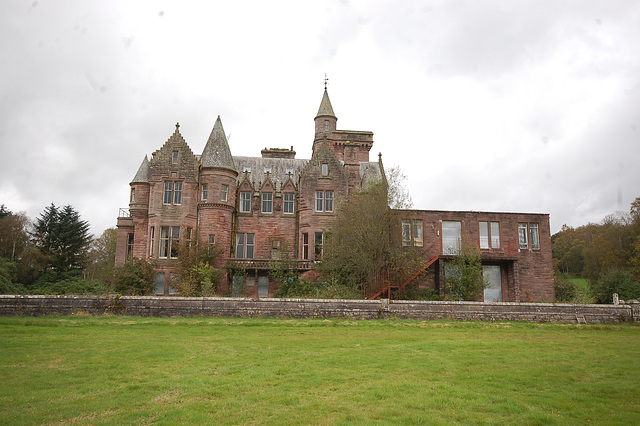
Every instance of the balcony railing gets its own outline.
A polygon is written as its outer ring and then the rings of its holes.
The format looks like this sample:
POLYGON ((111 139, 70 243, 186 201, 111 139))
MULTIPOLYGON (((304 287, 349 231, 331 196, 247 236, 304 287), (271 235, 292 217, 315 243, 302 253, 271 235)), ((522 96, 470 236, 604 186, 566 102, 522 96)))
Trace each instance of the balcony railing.
MULTIPOLYGON (((280 261, 276 259, 244 259, 232 258, 227 261, 227 268, 234 269, 253 269, 268 270, 274 262, 280 261)), ((296 260, 292 261, 296 266, 297 270, 301 271, 314 269, 315 263, 314 261, 306 260, 296 260)))
POLYGON ((118 218, 130 218, 130 212, 128 208, 119 208, 118 218))

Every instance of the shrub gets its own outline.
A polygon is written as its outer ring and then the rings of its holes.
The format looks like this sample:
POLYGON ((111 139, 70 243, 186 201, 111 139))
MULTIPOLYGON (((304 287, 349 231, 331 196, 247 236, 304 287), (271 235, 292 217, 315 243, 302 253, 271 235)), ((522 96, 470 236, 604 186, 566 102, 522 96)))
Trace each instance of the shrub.
POLYGON ((556 302, 565 303, 575 303, 577 298, 578 292, 578 288, 575 283, 562 274, 559 274, 554 277, 555 289, 556 302))
POLYGON ((293 278, 284 281, 277 292, 274 295, 274 297, 286 298, 287 297, 293 298, 300 297, 316 297, 317 291, 318 290, 317 286, 307 279, 301 279, 293 278))
POLYGON ((445 264, 445 284, 447 297, 453 300, 459 300, 472 301, 477 300, 482 291, 490 286, 490 283, 484 278, 480 250, 465 234, 462 239, 460 247, 453 260, 445 264))
POLYGON ((39 285, 32 291, 39 294, 62 295, 101 295, 106 293, 107 289, 106 285, 101 281, 96 279, 90 280, 83 279, 78 277, 79 278, 68 278, 53 282, 39 282, 39 285))
POLYGON ((402 299, 407 300, 420 300, 429 301, 440 300, 440 296, 437 290, 431 289, 424 289, 420 290, 413 287, 409 287, 404 290, 402 295, 402 299))
POLYGON ((359 291, 349 286, 340 283, 337 279, 329 277, 326 281, 319 283, 315 297, 322 299, 361 299, 363 294, 359 291))
POLYGON ((15 282, 17 275, 17 269, 15 264, 4 258, 0 258, 0 294, 23 294, 25 291, 24 287, 20 284, 15 282))
POLYGON ((125 295, 143 295, 150 294, 154 288, 154 281, 156 274, 154 269, 154 265, 143 259, 141 260, 134 259, 128 261, 123 265, 115 269, 114 286, 114 292, 125 295))
POLYGON ((616 269, 605 274, 601 274, 593 289, 595 295, 599 303, 612 303, 613 293, 618 293, 619 297, 624 300, 635 299, 640 299, 640 284, 629 271, 616 269))
POLYGON ((221 271, 216 269, 207 262, 201 261, 196 264, 192 265, 187 268, 182 268, 179 277, 173 285, 180 295, 188 297, 213 296, 217 295, 217 287, 222 275, 221 271))

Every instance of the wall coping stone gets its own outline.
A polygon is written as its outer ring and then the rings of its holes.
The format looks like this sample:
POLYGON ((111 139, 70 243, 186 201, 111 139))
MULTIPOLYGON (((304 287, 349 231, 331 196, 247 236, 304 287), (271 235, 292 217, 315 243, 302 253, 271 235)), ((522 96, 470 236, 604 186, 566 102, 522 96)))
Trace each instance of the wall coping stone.
POLYGON ((640 322, 640 302, 633 300, 617 304, 584 304, 491 302, 437 301, 326 299, 272 298, 258 298, 153 296, 120 296, 116 295, 102 296, 87 295, 77 296, 51 295, 0 295, 0 316, 25 315, 33 316, 54 314, 69 315, 79 312, 98 314, 106 313, 139 316, 192 316, 259 317, 384 319, 389 318, 407 318, 428 320, 441 319, 495 321, 566 322, 571 323, 640 322))

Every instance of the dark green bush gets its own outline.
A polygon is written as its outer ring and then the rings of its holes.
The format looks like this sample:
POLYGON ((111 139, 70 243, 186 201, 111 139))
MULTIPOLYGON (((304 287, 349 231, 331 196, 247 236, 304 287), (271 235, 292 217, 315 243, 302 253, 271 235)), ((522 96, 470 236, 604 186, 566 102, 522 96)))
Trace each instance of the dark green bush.
POLYGON ((285 279, 279 290, 273 296, 281 298, 312 297, 315 297, 317 292, 317 286, 307 279, 302 279, 293 278, 289 279, 285 279))
POLYGON ((599 303, 612 303, 613 293, 618 293, 621 300, 640 299, 640 284, 630 272, 623 270, 616 269, 605 274, 601 274, 599 278, 596 282, 593 288, 594 293, 599 303))
POLYGON ((431 289, 422 289, 422 290, 411 287, 404 289, 402 295, 402 299, 407 300, 418 300, 431 301, 440 300, 440 296, 437 290, 431 289))
POLYGON ((15 281, 17 276, 17 269, 15 264, 7 259, 3 258, 0 258, 0 294, 24 294, 25 290, 23 286, 15 281))
POLYGON ((114 286, 114 292, 124 295, 144 295, 151 294, 154 288, 154 281, 156 274, 154 269, 154 265, 143 259, 141 260, 136 259, 128 261, 123 265, 115 269, 114 286))
POLYGON ((32 289, 32 293, 40 294, 59 295, 101 295, 106 293, 107 289, 105 284, 99 280, 88 280, 80 278, 69 278, 54 282, 40 282, 38 286, 32 289))

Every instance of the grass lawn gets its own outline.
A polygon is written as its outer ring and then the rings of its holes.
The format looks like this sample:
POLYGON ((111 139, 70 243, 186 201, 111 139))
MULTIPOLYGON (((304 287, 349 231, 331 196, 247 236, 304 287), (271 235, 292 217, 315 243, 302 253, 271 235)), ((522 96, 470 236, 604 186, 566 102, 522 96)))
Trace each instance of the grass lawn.
POLYGON ((193 318, 139 318, 110 316, 82 317, 0 317, 0 423, 5 424, 195 424, 210 423, 272 424, 419 423, 432 424, 467 423, 510 424, 640 424, 640 327, 632 325, 589 325, 379 320, 375 321, 193 318))
POLYGON ((568 279, 576 286, 578 290, 578 294, 577 298, 579 303, 595 303, 595 299, 592 294, 591 285, 589 280, 585 278, 578 278, 574 277, 568 279))

